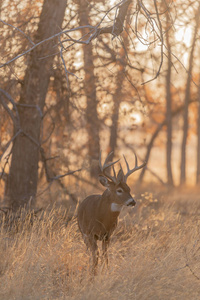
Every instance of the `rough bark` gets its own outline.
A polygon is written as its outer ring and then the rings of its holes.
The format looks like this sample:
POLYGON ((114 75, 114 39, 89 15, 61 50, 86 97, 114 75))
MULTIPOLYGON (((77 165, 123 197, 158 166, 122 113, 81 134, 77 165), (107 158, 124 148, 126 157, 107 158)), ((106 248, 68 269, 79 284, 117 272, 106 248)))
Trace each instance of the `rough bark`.
MULTIPOLYGON (((113 105, 112 118, 112 122, 110 130, 109 150, 113 152, 112 157, 111 155, 110 160, 112 160, 114 156, 115 150, 117 145, 118 131, 118 127, 119 113, 120 105, 123 99, 123 97, 122 88, 125 77, 126 61, 126 54, 125 50, 128 46, 128 32, 129 28, 127 25, 126 31, 123 35, 123 46, 120 51, 119 63, 119 67, 118 72, 116 76, 116 88, 115 92, 113 96, 113 105)), ((127 17, 127 18, 127 24, 129 21, 130 16, 127 17)))
POLYGON ((183 135, 182 139, 181 152, 180 179, 180 183, 181 185, 185 183, 186 179, 186 149, 188 133, 188 110, 190 98, 191 80, 193 66, 194 54, 195 45, 196 43, 198 30, 200 17, 199 14, 200 4, 195 15, 196 22, 193 35, 191 49, 189 60, 189 64, 187 80, 186 85, 185 95, 185 99, 184 101, 185 107, 183 116, 184 120, 183 129, 183 135))
MULTIPOLYGON (((44 43, 33 50, 30 55, 21 90, 20 99, 18 105, 20 127, 22 130, 22 134, 18 135, 14 141, 12 152, 12 157, 9 175, 6 187, 5 194, 8 205, 15 210, 20 207, 26 206, 31 202, 32 206, 34 203, 37 190, 39 153, 40 149, 40 133, 42 121, 42 115, 49 82, 51 69, 53 64, 55 49, 52 48, 55 44, 55 40, 51 40, 50 42, 44 43)), ((62 24, 67 3, 67 0, 44 0, 38 28, 35 37, 34 42, 36 43, 45 39, 53 35, 59 31, 62 24)))
MULTIPOLYGON (((87 103, 86 112, 86 120, 87 124, 86 125, 88 136, 88 153, 90 161, 90 176, 98 176, 98 170, 95 164, 93 164, 93 160, 98 160, 99 155, 100 151, 100 142, 99 138, 100 124, 98 117, 97 106, 98 104, 96 92, 96 80, 94 72, 94 62, 93 47, 92 43, 83 46, 84 70, 85 74, 84 83, 84 89, 87 103)), ((80 25, 89 25, 89 9, 87 1, 81 0, 79 6, 79 13, 80 25)), ((83 28, 82 31, 83 35, 87 33, 87 29, 83 28)))
POLYGON ((112 122, 110 130, 109 150, 113 152, 112 157, 111 155, 110 160, 112 160, 114 156, 115 150, 117 145, 118 131, 118 130, 119 110, 121 101, 122 101, 122 84, 124 80, 125 76, 124 75, 124 69, 125 65, 123 65, 124 59, 123 55, 121 58, 122 59, 121 66, 122 71, 121 69, 119 72, 118 71, 116 83, 117 87, 115 92, 113 96, 113 105, 112 118, 112 122))
MULTIPOLYGON (((171 57, 171 52, 170 33, 168 29, 166 31, 166 42, 168 51, 167 54, 168 58, 167 63, 166 86, 166 111, 167 131, 167 137, 166 152, 166 156, 167 176, 167 181, 168 185, 173 186, 173 182, 172 165, 172 105, 171 84, 171 68, 172 64, 171 57)), ((167 25, 169 24, 170 25, 169 15, 167 13, 167 25)))
MULTIPOLYGON (((199 79, 198 96, 198 111, 197 128, 197 163, 196 180, 196 184, 199 185, 200 181, 200 78, 199 79)), ((200 72, 199 75, 200 76, 200 72)))

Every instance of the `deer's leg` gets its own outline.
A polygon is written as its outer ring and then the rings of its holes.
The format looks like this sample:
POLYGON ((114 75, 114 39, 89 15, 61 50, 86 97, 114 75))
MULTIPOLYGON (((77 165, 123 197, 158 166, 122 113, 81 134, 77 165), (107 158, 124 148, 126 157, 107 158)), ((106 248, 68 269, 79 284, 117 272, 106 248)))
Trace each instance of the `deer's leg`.
POLYGON ((96 275, 97 273, 97 269, 99 254, 98 246, 97 245, 97 241, 94 237, 90 237, 87 241, 87 244, 90 249, 92 253, 93 267, 92 271, 93 275, 96 275))
POLYGON ((102 241, 102 248, 103 254, 103 258, 106 264, 108 265, 108 258, 107 249, 109 244, 109 240, 106 236, 102 241))
POLYGON ((94 239, 92 248, 93 262, 93 272, 95 276, 97 272, 98 259, 99 257, 99 251, 97 245, 97 241, 95 240, 94 239))

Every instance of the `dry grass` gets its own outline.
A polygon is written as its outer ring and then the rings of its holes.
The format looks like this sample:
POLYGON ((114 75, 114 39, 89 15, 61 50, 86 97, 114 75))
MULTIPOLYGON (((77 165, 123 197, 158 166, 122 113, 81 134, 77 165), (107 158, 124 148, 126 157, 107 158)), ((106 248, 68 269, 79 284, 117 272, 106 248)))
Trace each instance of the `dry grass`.
POLYGON ((109 251, 109 268, 103 268, 100 263, 98 275, 94 278, 90 277, 89 256, 77 227, 76 218, 66 223, 66 213, 61 209, 53 209, 37 217, 26 215, 14 222, 5 218, 3 212, 1 217, 0 240, 0 299, 14 299, 18 300, 27 299, 81 299, 94 300, 103 299, 136 299, 140 300, 149 299, 188 299, 199 299, 200 291, 200 247, 199 243, 200 235, 199 203, 197 197, 189 200, 189 195, 184 195, 182 203, 180 195, 174 195, 170 198, 162 200, 157 200, 150 194, 144 194, 136 210, 126 209, 122 212, 118 228, 113 236, 109 251))

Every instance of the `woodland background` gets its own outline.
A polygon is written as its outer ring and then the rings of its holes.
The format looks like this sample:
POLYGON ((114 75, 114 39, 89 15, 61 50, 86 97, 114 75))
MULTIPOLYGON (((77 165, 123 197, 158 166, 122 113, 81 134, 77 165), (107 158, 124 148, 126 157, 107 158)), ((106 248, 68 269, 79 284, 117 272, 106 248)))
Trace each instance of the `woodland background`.
POLYGON ((0 299, 88 299, 136 299, 141 300, 198 299, 200 294, 200 250, 199 246, 200 220, 199 186, 200 180, 200 2, 191 0, 112 0, 108 1, 64 0, 2 0, 0 4, 0 203, 0 299), (124 168, 123 154, 125 154, 130 166, 134 165, 134 151, 140 162, 147 161, 147 166, 131 177, 128 183, 137 203, 135 209, 123 208, 109 248, 109 268, 100 265, 97 277, 91 279, 90 266, 90 254, 86 249, 77 226, 76 209, 79 202, 90 194, 103 191, 98 182, 99 167, 98 162, 100 150, 104 158, 112 150, 114 160, 119 158, 124 168))
MULTIPOLYGON (((11 6, 10 1, 1 1, 1 62, 0 75, 1 79, 0 116, 1 200, 14 209, 31 202, 34 206, 36 199, 52 197, 51 189, 56 180, 59 197, 70 199, 73 193, 73 178, 93 184, 98 175, 98 158, 101 149, 105 154, 111 151, 118 157, 125 153, 129 161, 133 159, 133 150, 137 154, 140 160, 149 162, 140 174, 137 185, 142 182, 156 182, 167 186, 198 185, 200 178, 200 97, 199 76, 200 72, 199 17, 200 4, 195 1, 99 1, 46 1, 15 1, 11 6), (78 169, 82 171, 61 179, 64 174, 78 169)), ((74 195, 76 201, 78 196, 74 195)))

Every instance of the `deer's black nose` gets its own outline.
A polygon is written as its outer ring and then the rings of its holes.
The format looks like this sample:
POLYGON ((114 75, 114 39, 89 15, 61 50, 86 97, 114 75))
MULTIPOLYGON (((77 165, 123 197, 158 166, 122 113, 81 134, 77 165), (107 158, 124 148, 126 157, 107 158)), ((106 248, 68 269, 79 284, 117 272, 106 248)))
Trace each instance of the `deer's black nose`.
POLYGON ((136 205, 136 201, 132 198, 130 199, 126 202, 127 207, 128 206, 135 206, 136 205))

